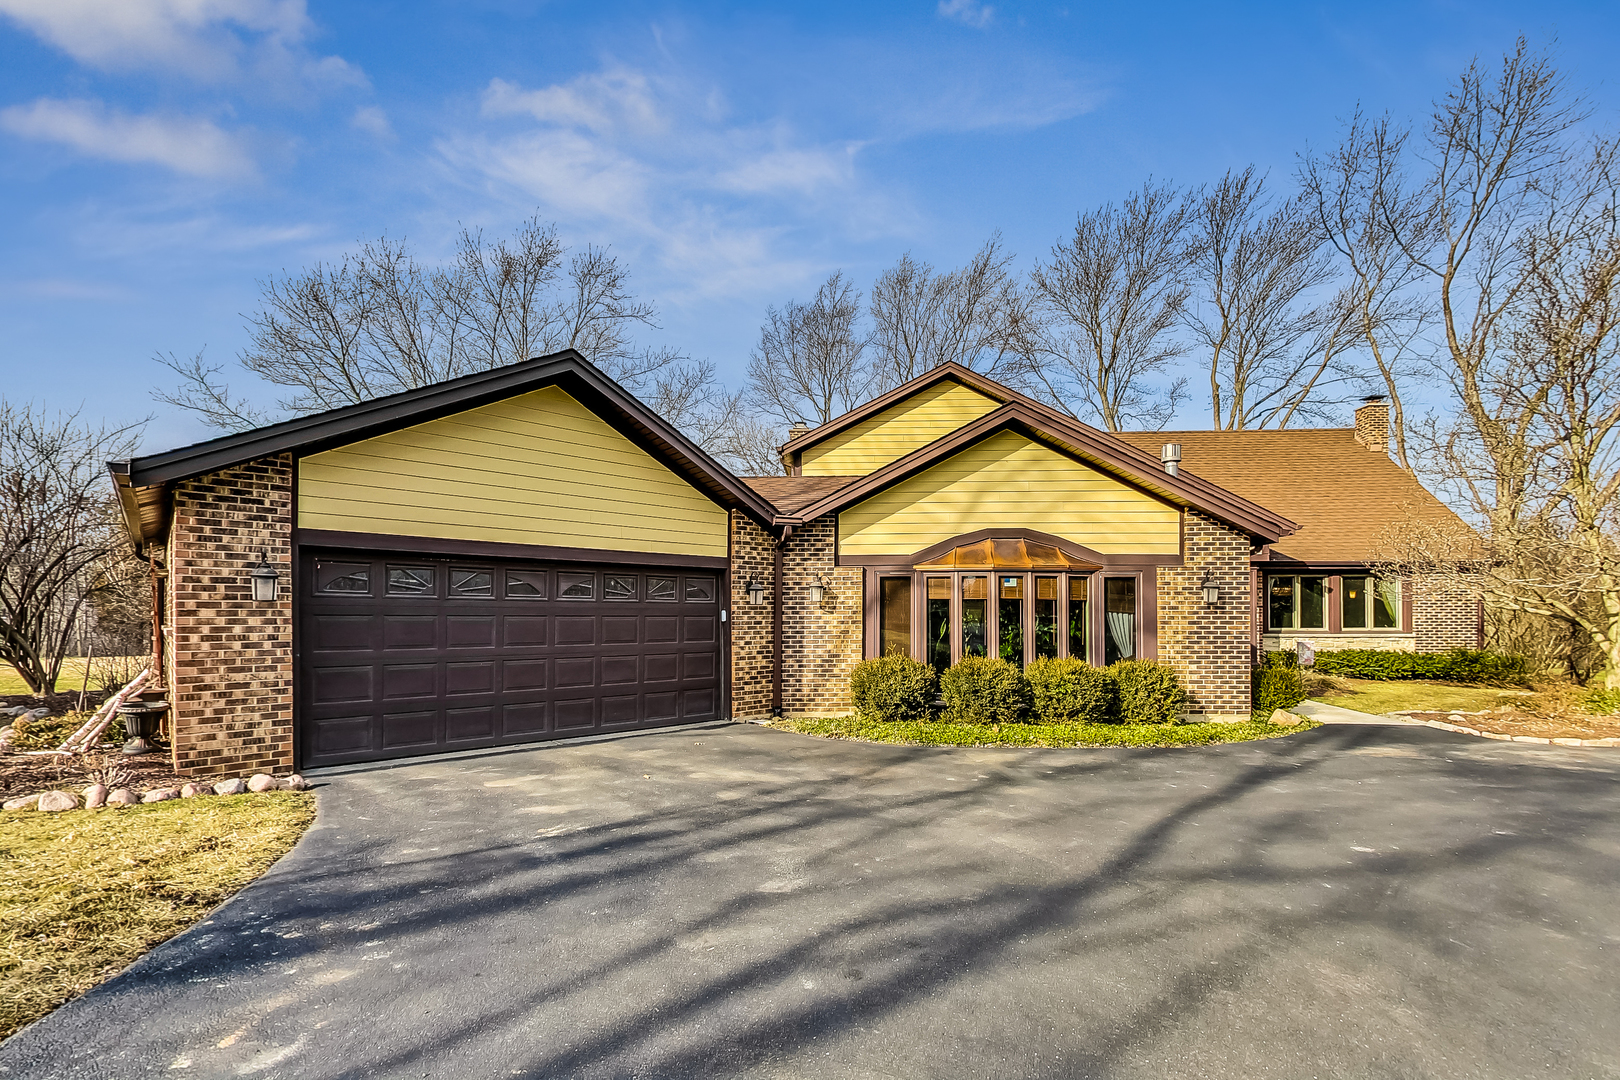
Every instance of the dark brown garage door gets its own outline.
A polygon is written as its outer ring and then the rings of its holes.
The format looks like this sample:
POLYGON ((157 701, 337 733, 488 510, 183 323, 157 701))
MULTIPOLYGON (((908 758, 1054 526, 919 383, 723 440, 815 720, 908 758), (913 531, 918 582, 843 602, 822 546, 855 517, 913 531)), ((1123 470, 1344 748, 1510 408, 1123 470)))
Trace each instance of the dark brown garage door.
POLYGON ((302 558, 299 657, 300 762, 313 767, 718 718, 721 707, 719 570, 663 570, 308 551, 302 558))

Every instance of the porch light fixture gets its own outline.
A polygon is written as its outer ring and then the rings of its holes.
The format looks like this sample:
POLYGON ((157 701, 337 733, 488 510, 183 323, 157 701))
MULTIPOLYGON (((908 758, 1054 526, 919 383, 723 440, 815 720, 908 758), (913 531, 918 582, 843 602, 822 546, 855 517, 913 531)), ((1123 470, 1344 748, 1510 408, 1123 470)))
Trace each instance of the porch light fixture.
POLYGON ((279 573, 268 561, 266 552, 261 549, 261 559, 258 565, 252 568, 249 575, 252 587, 253 600, 259 603, 274 602, 277 598, 279 573))
POLYGON ((751 577, 745 587, 750 605, 759 605, 763 603, 764 593, 764 585, 755 578, 751 577))
POLYGON ((1214 581, 1212 569, 1206 567, 1202 581, 1202 587, 1204 602, 1207 606, 1214 607, 1220 604, 1220 592, 1219 585, 1214 581))
POLYGON ((824 602, 828 586, 823 576, 818 572, 814 580, 809 587, 809 595, 811 603, 820 605, 824 602))

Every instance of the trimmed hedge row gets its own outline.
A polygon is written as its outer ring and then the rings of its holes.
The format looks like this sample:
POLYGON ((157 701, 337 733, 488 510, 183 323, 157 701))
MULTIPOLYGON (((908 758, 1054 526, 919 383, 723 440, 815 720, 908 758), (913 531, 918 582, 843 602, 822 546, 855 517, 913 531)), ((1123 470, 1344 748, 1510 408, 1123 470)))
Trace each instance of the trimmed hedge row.
POLYGON ((1427 679, 1465 683, 1528 686, 1532 670, 1526 658, 1483 650, 1454 649, 1444 653, 1418 653, 1361 649, 1355 650, 1323 651, 1316 654, 1314 669, 1321 674, 1376 680, 1427 679))
POLYGON ((1009 722, 1162 724, 1178 722, 1188 700, 1173 669, 1153 661, 1123 661, 1106 668, 1096 668, 1076 659, 1037 659, 1024 671, 1000 658, 967 657, 938 676, 931 666, 908 657, 888 656, 857 663, 851 677, 851 695, 859 717, 876 721, 912 721, 930 718, 936 695, 943 701, 942 719, 956 723, 1005 723, 1009 722))

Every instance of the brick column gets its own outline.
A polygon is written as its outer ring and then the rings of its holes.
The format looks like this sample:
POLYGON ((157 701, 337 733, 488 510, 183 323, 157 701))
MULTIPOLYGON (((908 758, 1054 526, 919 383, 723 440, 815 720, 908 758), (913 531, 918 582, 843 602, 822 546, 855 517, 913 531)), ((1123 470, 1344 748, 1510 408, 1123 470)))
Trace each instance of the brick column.
POLYGON ((769 533, 745 514, 735 510, 731 514, 731 613, 730 630, 731 652, 731 714, 734 719, 749 719, 768 716, 772 706, 772 675, 774 580, 774 541, 769 533), (765 587, 763 603, 756 605, 749 603, 746 587, 751 577, 765 587))
POLYGON ((169 597, 169 694, 175 771, 192 775, 287 770, 293 766, 293 691, 291 559, 293 459, 285 453, 177 483, 167 552, 169 597), (273 603, 254 603, 248 574, 263 550, 282 576, 278 599, 273 603))
POLYGON ((1194 720, 1247 720, 1251 713, 1251 545, 1248 536, 1192 509, 1185 511, 1183 525, 1184 565, 1158 568, 1158 656, 1176 670, 1190 698, 1189 712, 1194 720), (1205 569, 1210 570, 1221 594, 1220 604, 1212 608, 1205 605, 1202 592, 1205 569))
POLYGON ((853 666, 863 658, 864 573, 860 567, 835 567, 836 515, 828 515, 802 526, 790 539, 784 552, 783 707, 786 715, 820 715, 847 714, 853 710, 848 682, 853 666), (829 588, 821 605, 812 604, 808 591, 819 575, 829 588))

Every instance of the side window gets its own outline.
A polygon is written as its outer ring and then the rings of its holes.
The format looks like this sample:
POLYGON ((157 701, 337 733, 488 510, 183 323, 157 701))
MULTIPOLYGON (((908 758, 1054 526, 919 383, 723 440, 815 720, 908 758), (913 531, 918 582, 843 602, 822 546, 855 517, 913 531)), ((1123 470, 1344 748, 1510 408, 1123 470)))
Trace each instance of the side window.
POLYGON ((317 559, 315 570, 315 589, 318 594, 370 595, 372 566, 362 563, 330 562, 317 559))
POLYGON ((1104 642, 1105 664, 1111 664, 1121 660, 1135 659, 1137 651, 1137 599, 1135 578, 1106 578, 1104 582, 1104 642))

